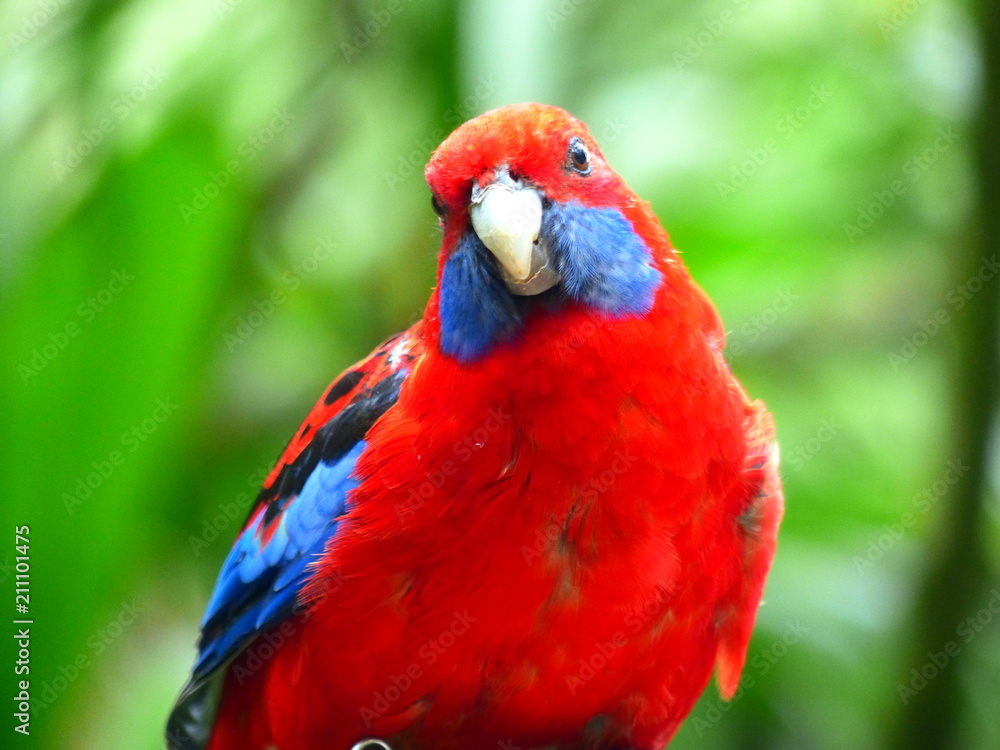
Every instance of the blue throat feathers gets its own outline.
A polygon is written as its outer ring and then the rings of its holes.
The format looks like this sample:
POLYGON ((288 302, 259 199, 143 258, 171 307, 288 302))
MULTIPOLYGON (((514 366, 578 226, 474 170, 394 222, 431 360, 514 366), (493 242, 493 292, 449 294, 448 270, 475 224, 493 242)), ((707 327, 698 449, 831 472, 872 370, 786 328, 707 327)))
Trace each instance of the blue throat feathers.
POLYGON ((562 280, 555 288, 536 297, 518 297, 508 291, 489 251, 470 228, 459 241, 443 269, 439 292, 442 350, 462 362, 470 362, 487 355, 497 343, 513 339, 535 306, 542 304, 559 304, 569 300, 603 313, 611 319, 645 315, 651 308, 663 275, 653 266, 649 250, 628 221, 616 208, 589 208, 577 202, 562 204, 552 202, 543 215, 540 236, 552 254, 562 280))

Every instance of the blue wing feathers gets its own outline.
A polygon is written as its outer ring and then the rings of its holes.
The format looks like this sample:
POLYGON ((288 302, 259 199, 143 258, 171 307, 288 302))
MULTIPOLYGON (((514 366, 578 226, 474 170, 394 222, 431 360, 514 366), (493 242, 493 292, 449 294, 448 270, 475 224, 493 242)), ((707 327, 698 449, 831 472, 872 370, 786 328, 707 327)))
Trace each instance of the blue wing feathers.
POLYGON ((211 672, 220 666, 262 630, 295 612, 298 604, 298 595, 310 576, 310 566, 325 549, 328 542, 336 533, 339 518, 346 512, 348 495, 359 483, 353 474, 357 460, 366 445, 361 441, 333 464, 318 462, 297 496, 290 499, 281 515, 271 521, 273 529, 266 529, 264 523, 265 509, 261 508, 237 539, 223 566, 203 620, 203 635, 195 676, 211 672))
POLYGON ((330 539, 335 536, 339 519, 348 509, 348 494, 359 484, 353 472, 366 444, 363 438, 373 423, 394 404, 408 370, 401 368, 360 391, 348 404, 315 433, 309 445, 294 462, 283 467, 274 484, 263 491, 244 528, 224 562, 204 616, 198 656, 189 685, 189 690, 225 665, 263 631, 295 613, 299 607, 298 596, 311 576, 311 565, 324 551, 330 539))
POLYGON ((167 746, 172 750, 204 750, 210 737, 229 664, 261 634, 295 614, 303 607, 299 596, 314 574, 314 564, 336 537, 341 519, 350 509, 350 495, 360 482, 354 471, 366 445, 365 438, 372 425, 397 402, 400 390, 423 343, 413 329, 384 343, 374 354, 341 376, 305 423, 311 427, 300 434, 309 438, 306 446, 283 455, 275 477, 265 485, 223 564, 203 618, 197 661, 167 724, 167 746), (343 398, 344 406, 333 405, 343 398), (335 409, 329 416, 323 409, 335 409))

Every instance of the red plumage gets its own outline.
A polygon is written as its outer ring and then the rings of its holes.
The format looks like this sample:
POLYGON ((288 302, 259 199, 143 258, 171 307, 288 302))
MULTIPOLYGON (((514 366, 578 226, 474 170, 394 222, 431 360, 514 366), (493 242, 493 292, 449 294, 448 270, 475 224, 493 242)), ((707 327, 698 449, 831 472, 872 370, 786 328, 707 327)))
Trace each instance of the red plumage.
POLYGON ((660 748, 671 738, 715 671, 724 697, 735 692, 775 542, 783 506, 772 423, 762 404, 750 401, 723 359, 724 332, 712 304, 690 277, 653 213, 606 164, 585 128, 561 110, 533 104, 497 109, 461 127, 437 150, 427 170, 428 181, 445 211, 442 267, 469 226, 470 185, 488 183, 500 163, 538 187, 549 200, 617 209, 648 249, 662 278, 649 313, 613 318, 574 302, 537 309, 517 334, 474 361, 461 361, 441 349, 440 287, 432 294, 423 320, 356 368, 362 376, 331 405, 321 399, 265 486, 269 486, 352 397, 406 364, 409 372, 394 404, 367 431, 350 506, 300 597, 307 608, 270 632, 275 643, 262 654, 260 637, 229 666, 211 749, 347 750, 363 737, 380 737, 396 749, 529 747, 660 748), (594 171, 584 181, 569 178, 564 159, 567 139, 577 133, 587 145, 594 171))

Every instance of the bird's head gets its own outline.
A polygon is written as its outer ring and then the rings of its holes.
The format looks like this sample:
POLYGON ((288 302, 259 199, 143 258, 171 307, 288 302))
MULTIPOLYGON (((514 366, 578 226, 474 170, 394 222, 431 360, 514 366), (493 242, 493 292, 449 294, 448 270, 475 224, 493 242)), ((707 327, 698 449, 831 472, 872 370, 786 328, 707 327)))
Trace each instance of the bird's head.
POLYGON ((444 232, 436 300, 442 350, 461 361, 472 361, 487 355, 499 344, 514 337, 536 312, 575 304, 612 319, 647 314, 663 277, 655 253, 670 246, 653 218, 650 226, 636 227, 638 218, 649 224, 650 213, 608 165, 585 125, 557 107, 524 103, 492 110, 460 126, 435 151, 425 173, 444 232))

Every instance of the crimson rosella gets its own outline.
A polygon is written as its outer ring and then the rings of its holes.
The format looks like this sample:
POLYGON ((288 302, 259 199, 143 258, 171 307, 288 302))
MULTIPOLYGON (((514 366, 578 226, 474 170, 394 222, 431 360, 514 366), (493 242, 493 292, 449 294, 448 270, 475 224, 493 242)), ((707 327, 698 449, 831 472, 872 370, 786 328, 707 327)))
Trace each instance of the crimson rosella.
POLYGON ((606 161, 584 125, 559 108, 527 103, 493 110, 459 127, 434 153, 425 172, 443 235, 437 282, 422 319, 337 378, 317 403, 269 476, 222 569, 203 619, 197 661, 168 722, 167 745, 177 750, 339 750, 387 746, 397 750, 496 750, 500 748, 660 749, 670 740, 715 671, 720 691, 728 699, 737 688, 783 509, 773 422, 761 402, 750 400, 723 359, 724 331, 711 301, 693 281, 648 204, 638 199, 606 161))

